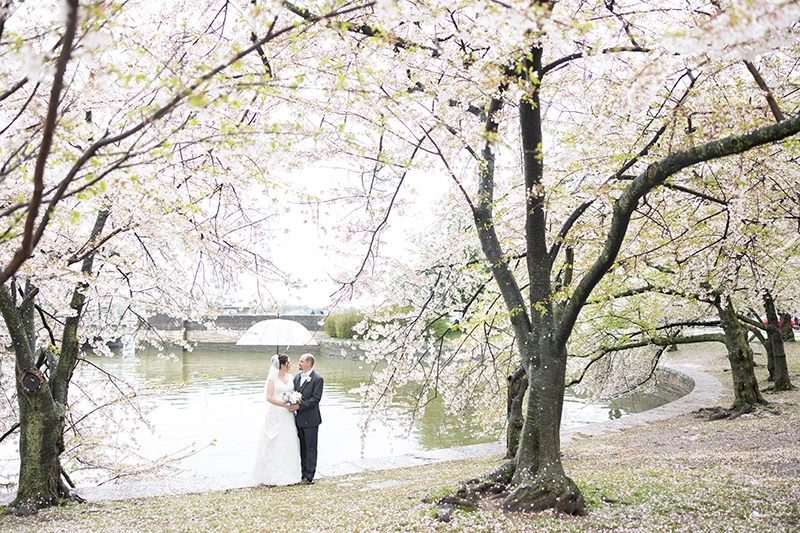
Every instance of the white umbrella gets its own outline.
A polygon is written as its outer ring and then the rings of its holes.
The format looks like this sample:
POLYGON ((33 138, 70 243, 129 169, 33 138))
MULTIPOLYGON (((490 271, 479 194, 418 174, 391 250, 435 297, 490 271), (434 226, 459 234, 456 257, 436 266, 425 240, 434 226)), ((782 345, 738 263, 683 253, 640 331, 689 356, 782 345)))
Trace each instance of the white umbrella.
POLYGON ((318 345, 311 333, 301 324, 294 321, 283 319, 271 319, 258 322, 249 328, 236 343, 237 346, 244 345, 276 345, 276 350, 280 346, 295 346, 318 345))

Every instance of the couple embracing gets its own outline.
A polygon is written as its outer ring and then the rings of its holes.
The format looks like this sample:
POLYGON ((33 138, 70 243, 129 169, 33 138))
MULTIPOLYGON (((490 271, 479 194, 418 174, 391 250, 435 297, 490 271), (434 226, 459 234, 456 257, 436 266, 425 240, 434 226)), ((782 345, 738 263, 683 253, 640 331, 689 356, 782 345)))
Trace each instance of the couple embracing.
POLYGON ((265 386, 266 399, 268 404, 257 454, 254 476, 255 482, 266 485, 290 485, 302 482, 313 485, 316 468, 318 427, 321 423, 319 404, 323 391, 323 377, 313 370, 315 360, 312 354, 301 355, 298 365, 300 371, 294 378, 289 372, 292 363, 287 355, 279 354, 272 357, 269 374, 265 386))

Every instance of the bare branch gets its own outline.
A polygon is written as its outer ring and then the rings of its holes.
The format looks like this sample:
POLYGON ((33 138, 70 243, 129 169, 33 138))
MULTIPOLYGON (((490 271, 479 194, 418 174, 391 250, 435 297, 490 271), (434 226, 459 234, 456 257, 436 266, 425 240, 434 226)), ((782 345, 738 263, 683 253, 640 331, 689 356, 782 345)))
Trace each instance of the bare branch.
POLYGON ((759 87, 764 93, 771 111, 777 122, 785 120, 785 116, 782 112, 770 89, 754 64, 748 60, 743 61, 759 87))
POLYGON ((26 77, 17 82, 11 87, 0 94, 0 102, 6 99, 17 91, 25 85, 30 80, 26 77))
POLYGON ((91 255, 97 252, 100 247, 115 236, 126 231, 133 229, 136 225, 128 227, 121 227, 116 229, 98 241, 89 241, 77 252, 67 259, 67 264, 71 265, 82 261, 91 255), (87 250, 86 246, 90 244, 92 245, 87 250), (77 253, 81 252, 79 256, 77 253))
POLYGON ((4 440, 20 427, 20 423, 19 422, 15 422, 1 437, 0 435, 0 443, 4 440))
MULTIPOLYGON (((0 135, 4 134, 16 121, 24 112, 28 107, 36 94, 41 84, 37 83, 31 92, 27 100, 20 108, 18 112, 0 132, 0 135)), ((2 101, 1 97, 0 101, 2 101)))
POLYGON ((551 263, 555 262, 557 255, 564 240, 574 224, 595 200, 584 201, 578 208, 576 208, 564 224, 551 247, 549 253, 551 263))
MULTIPOLYGON (((374 248, 379 235, 381 231, 388 223, 391 212, 395 202, 396 201, 408 172, 407 168, 401 175, 383 218, 376 227, 372 230, 369 244, 367 250, 360 266, 350 281, 343 283, 341 288, 336 292, 340 292, 346 287, 352 288, 361 274, 366 270, 369 259, 374 253, 374 248)), ((413 150, 409 159, 409 163, 414 160, 427 136, 427 131, 418 141, 413 150)))
MULTIPOLYGON (((540 74, 542 76, 570 62, 587 56, 591 54, 591 49, 587 52, 578 52, 565 56, 542 67, 540 74)), ((608 54, 626 52, 634 52, 647 53, 651 51, 649 49, 638 46, 631 46, 627 47, 623 46, 605 48, 599 52, 602 54, 608 54)))
POLYGON ((718 205, 728 206, 728 202, 726 201, 701 192, 678 185, 673 184, 669 183, 665 183, 663 186, 666 188, 688 194, 710 202, 720 204, 718 205))

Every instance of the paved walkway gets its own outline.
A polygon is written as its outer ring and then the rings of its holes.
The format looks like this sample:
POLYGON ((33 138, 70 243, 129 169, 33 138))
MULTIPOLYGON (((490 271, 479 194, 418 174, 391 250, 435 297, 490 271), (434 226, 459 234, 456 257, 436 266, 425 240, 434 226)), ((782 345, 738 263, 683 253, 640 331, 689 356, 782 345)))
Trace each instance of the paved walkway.
MULTIPOLYGON (((694 388, 690 393, 668 404, 645 412, 600 423, 582 426, 562 432, 562 444, 567 444, 577 438, 586 438, 659 420, 667 419, 699 409, 716 405, 723 389, 722 384, 714 377, 699 370, 697 366, 686 364, 670 364, 666 368, 684 375, 694 381, 694 388)), ((117 500, 244 488, 254 486, 248 475, 234 475, 225 477, 179 477, 101 486, 80 487, 75 491, 88 501, 117 500)), ((504 453, 505 447, 502 442, 489 443, 394 456, 345 462, 321 470, 318 474, 320 478, 344 475, 362 472, 404 468, 446 461, 492 456, 504 453)), ((0 505, 10 502, 14 495, 0 493, 0 505)))

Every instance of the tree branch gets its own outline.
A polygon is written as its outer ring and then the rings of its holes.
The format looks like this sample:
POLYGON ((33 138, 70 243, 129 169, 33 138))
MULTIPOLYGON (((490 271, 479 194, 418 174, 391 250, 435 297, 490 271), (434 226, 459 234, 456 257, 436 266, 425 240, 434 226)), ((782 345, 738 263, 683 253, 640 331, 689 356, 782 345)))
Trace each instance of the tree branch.
MULTIPOLYGON (((402 174, 396 187, 384 216, 375 229, 373 229, 367 251, 358 270, 351 279, 350 281, 343 283, 341 288, 336 293, 343 291, 346 286, 352 289, 360 275, 364 272, 370 257, 374 254, 374 247, 381 230, 388 224, 390 214, 399 194, 405 179, 408 173, 408 168, 402 174)), ((425 134, 420 138, 415 146, 409 159, 409 163, 414 160, 427 136, 429 132, 425 132, 425 134)))
POLYGON ((690 189, 682 186, 669 183, 664 183, 663 187, 673 190, 681 192, 706 200, 710 202, 720 204, 718 205, 728 206, 728 202, 706 194, 701 192, 690 189))
POLYGON ((13 433, 16 430, 20 427, 20 423, 19 422, 15 422, 1 437, 0 435, 0 443, 13 433))
POLYGON ((484 128, 486 141, 482 153, 483 163, 480 168, 478 193, 472 212, 475 225, 483 252, 491 268, 510 315, 510 320, 518 337, 530 335, 530 320, 526 306, 517 282, 510 268, 495 228, 493 218, 494 166, 493 139, 499 129, 495 116, 503 108, 503 100, 494 97, 490 103, 484 128))
POLYGON ((83 261, 88 257, 93 254, 104 244, 117 235, 123 232, 133 229, 136 225, 134 223, 134 226, 117 228, 113 231, 98 241, 88 241, 78 252, 82 252, 79 256, 77 252, 67 259, 67 264, 70 265, 83 261), (88 244, 92 244, 89 249, 84 250, 88 244))
POLYGON ((662 184, 670 177, 684 169, 703 162, 745 152, 751 149, 778 141, 794 135, 800 131, 800 113, 779 123, 754 129, 746 133, 733 135, 672 153, 651 164, 625 188, 614 204, 614 213, 604 246, 597 259, 577 286, 565 308, 563 321, 559 324, 558 336, 560 341, 566 342, 579 313, 591 293, 616 259, 627 231, 631 216, 643 196, 662 184))
POLYGON ((748 70, 751 74, 759 87, 765 94, 765 96, 771 111, 777 122, 785 120, 785 117, 771 91, 753 63, 748 60, 743 60, 748 70))
POLYGON ((0 277, 0 283, 4 283, 28 258, 36 245, 35 234, 37 220, 44 188, 44 172, 55 132, 61 93, 64 83, 64 77, 68 63, 71 57, 73 43, 75 38, 78 21, 77 13, 79 6, 78 0, 67 0, 67 21, 61 49, 57 62, 49 99, 42 139, 35 165, 33 179, 34 185, 20 247, 14 255, 0 277))
MULTIPOLYGON (((34 176, 34 189, 29 208, 22 244, 13 257, 0 273, 0 284, 5 283, 27 259, 40 240, 56 206, 66 192, 69 185, 88 161, 92 159, 102 148, 117 143, 137 133, 166 116, 204 84, 264 44, 273 40, 282 35, 296 30, 297 25, 293 24, 275 31, 271 29, 266 35, 197 78, 176 94, 165 104, 134 126, 115 135, 105 136, 91 145, 77 160, 70 169, 53 196, 41 220, 36 224, 42 199, 44 166, 46 162, 53 136, 58 108, 58 96, 63 86, 64 70, 69 59, 77 21, 78 0, 68 0, 70 8, 67 31, 63 40, 63 49, 59 59, 48 112, 48 116, 34 176)), ((312 24, 323 20, 327 20, 372 6, 375 2, 369 2, 365 4, 347 7, 319 16, 310 16, 305 21, 312 24)))
POLYGON ((688 337, 676 336, 662 337, 652 336, 645 340, 621 344, 602 348, 592 355, 589 361, 582 370, 578 377, 567 382, 566 386, 574 385, 582 381, 591 367, 596 363, 611 353, 649 346, 658 346, 665 348, 672 345, 685 344, 691 344, 703 342, 719 342, 724 343, 725 338, 725 334, 702 334, 688 337))
POLYGON ((580 217, 595 201, 594 199, 582 203, 578 208, 576 208, 564 224, 558 234, 548 253, 550 257, 551 264, 554 263, 564 240, 574 224, 580 217))
MULTIPOLYGON (((542 67, 540 74, 542 77, 549 72, 572 61, 585 57, 588 54, 584 52, 577 52, 564 57, 563 57, 548 64, 542 67)), ((647 53, 651 51, 649 49, 638 46, 618 46, 603 49, 600 53, 603 54, 607 54, 625 52, 638 52, 647 53)))
MULTIPOLYGON (((61 348, 56 368, 52 370, 50 379, 51 391, 54 401, 60 405, 65 406, 67 402, 67 396, 70 382, 77 363, 79 348, 78 328, 82 317, 86 297, 85 292, 88 287, 88 282, 80 281, 75 285, 70 306, 74 314, 66 318, 62 334, 61 348)), ((101 233, 109 216, 109 210, 102 210, 98 213, 88 241, 93 243, 101 233)), ((94 252, 82 258, 81 273, 88 277, 92 272, 94 252)))

